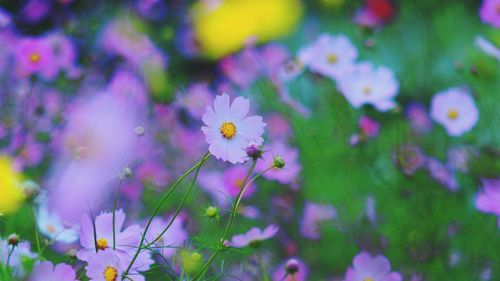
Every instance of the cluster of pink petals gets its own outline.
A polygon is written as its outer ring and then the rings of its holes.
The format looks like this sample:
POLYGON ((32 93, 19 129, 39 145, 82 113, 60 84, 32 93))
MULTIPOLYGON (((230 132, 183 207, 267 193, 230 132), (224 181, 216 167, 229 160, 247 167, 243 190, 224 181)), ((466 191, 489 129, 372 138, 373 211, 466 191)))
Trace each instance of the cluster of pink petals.
POLYGON ((237 248, 243 248, 260 242, 271 238, 275 236, 279 229, 276 225, 270 225, 263 230, 256 227, 251 228, 247 233, 233 236, 230 243, 231 246, 237 248))
POLYGON ((373 256, 366 252, 362 252, 355 257, 354 258, 352 267, 349 267, 345 275, 344 281, 364 281, 368 280, 373 281, 402 281, 402 275, 396 272, 391 272, 391 266, 389 260, 385 257, 380 255, 376 256, 373 256))

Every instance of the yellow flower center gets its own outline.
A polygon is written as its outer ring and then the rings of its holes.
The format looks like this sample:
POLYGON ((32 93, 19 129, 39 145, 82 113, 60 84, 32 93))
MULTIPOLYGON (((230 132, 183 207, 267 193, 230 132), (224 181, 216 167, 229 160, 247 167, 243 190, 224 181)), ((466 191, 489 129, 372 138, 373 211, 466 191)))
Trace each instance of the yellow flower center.
POLYGON ((371 95, 372 91, 371 87, 367 86, 366 85, 363 89, 364 96, 365 95, 367 96, 371 95))
POLYGON ((116 281, 117 279, 118 274, 117 269, 111 266, 107 266, 104 271, 103 274, 105 280, 108 281, 116 281))
POLYGON ((34 53, 30 55, 30 58, 31 62, 36 63, 40 60, 40 55, 38 53, 34 53))
POLYGON ((375 280, 370 277, 367 277, 362 280, 364 281, 373 281, 375 280))
POLYGON ((237 131, 237 129, 234 123, 230 122, 224 122, 220 128, 220 131, 223 137, 227 139, 232 139, 235 135, 237 131))
POLYGON ((106 239, 105 238, 101 238, 97 240, 97 248, 100 250, 106 250, 104 249, 108 248, 108 243, 106 239))
POLYGON ((338 58, 336 54, 332 53, 333 54, 329 54, 327 57, 327 60, 329 64, 335 64, 337 62, 338 58))
POLYGON ((459 115, 458 111, 454 109, 450 109, 447 114, 448 118, 452 120, 456 120, 457 119, 459 115))

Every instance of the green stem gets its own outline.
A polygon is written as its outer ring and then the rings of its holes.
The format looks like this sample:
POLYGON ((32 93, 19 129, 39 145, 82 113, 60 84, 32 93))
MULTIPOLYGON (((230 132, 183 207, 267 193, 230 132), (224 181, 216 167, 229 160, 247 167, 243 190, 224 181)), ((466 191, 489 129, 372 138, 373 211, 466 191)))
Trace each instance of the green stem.
POLYGON ((229 219, 228 224, 227 224, 223 235, 219 242, 221 244, 210 257, 209 259, 198 275, 194 279, 194 281, 200 280, 201 278, 209 268, 211 264, 222 250, 226 248, 223 243, 226 239, 237 212, 240 203, 245 192, 253 182, 263 174, 273 168, 274 168, 274 165, 270 167, 259 173, 255 176, 247 183, 247 181, 256 164, 256 159, 252 165, 242 185, 243 187, 238 194, 235 204, 233 206, 229 219))
POLYGON ((31 210, 34 222, 35 227, 34 228, 35 237, 39 258, 42 258, 42 252, 40 243, 40 239, 39 234, 37 222, 36 215, 35 211, 34 206, 35 205, 31 204, 31 210))
POLYGON ((140 241, 139 246, 127 268, 122 275, 122 280, 128 279, 127 275, 138 256, 141 250, 144 243, 146 234, 150 226, 153 219, 159 211, 162 205, 169 197, 183 179, 189 175, 192 171, 196 169, 200 169, 202 165, 210 156, 208 151, 199 162, 193 166, 182 175, 181 175, 170 189, 162 198, 155 208, 147 223, 143 233, 140 241))
POLYGON ((121 175, 120 174, 120 179, 116 191, 113 206, 112 221, 112 225, 113 231, 112 229, 113 239, 113 251, 116 247, 116 236, 115 221, 116 211, 119 194, 120 189, 122 185, 124 178, 124 176, 123 171, 121 175))

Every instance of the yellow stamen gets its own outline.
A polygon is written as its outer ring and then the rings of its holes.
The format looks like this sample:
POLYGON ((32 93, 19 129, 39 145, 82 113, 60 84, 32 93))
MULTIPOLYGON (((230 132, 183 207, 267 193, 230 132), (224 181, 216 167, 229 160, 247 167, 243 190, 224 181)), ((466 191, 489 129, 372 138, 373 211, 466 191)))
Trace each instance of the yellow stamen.
POLYGON ((336 54, 332 53, 333 54, 329 54, 327 57, 327 60, 329 64, 335 64, 337 62, 338 58, 336 54))
POLYGON ((104 249, 108 248, 108 243, 106 239, 105 238, 101 238, 97 240, 97 248, 100 250, 106 250, 104 249))
POLYGON ((118 274, 117 269, 111 266, 107 266, 104 271, 103 274, 105 280, 108 281, 116 281, 117 279, 118 274))
POLYGON ((450 109, 447 114, 448 118, 452 120, 456 120, 457 119, 459 115, 458 111, 454 109, 450 109))
POLYGON ((40 60, 40 55, 38 53, 34 53, 30 55, 30 58, 31 62, 36 63, 40 60))
POLYGON ((371 95, 372 91, 372 90, 369 86, 365 86, 363 89, 363 91, 364 95, 368 96, 371 95))
POLYGON ((375 280, 370 277, 366 277, 368 278, 363 279, 363 281, 373 281, 375 280))
POLYGON ((220 131, 223 137, 227 139, 232 139, 235 135, 237 131, 237 129, 234 123, 230 122, 224 122, 220 128, 220 131))

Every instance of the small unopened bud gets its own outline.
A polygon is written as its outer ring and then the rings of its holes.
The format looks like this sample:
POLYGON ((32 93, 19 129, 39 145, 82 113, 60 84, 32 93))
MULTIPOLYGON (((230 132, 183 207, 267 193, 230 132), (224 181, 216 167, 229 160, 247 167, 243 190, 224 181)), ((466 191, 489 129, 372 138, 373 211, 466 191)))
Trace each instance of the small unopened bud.
POLYGON ((225 239, 222 243, 222 246, 226 248, 230 248, 231 246, 231 245, 230 241, 226 240, 225 239))
POLYGON ((201 261, 202 257, 200 253, 196 252, 193 252, 191 255, 191 257, 194 262, 198 262, 201 261))
POLYGON ((75 249, 69 249, 67 253, 68 256, 72 258, 75 258, 76 256, 77 250, 75 249))
POLYGON ((289 275, 292 275, 298 272, 299 270, 299 262, 295 259, 291 258, 293 259, 288 260, 285 266, 286 273, 289 275))
POLYGON ((250 144, 245 150, 248 157, 255 161, 256 160, 262 157, 263 152, 261 146, 260 146, 256 144, 250 144))
POLYGON ((219 209, 216 207, 211 206, 207 208, 205 212, 205 215, 210 218, 217 218, 219 215, 219 209))
POLYGON ((26 180, 28 181, 23 182, 22 187, 23 187, 23 191, 26 197, 29 198, 35 198, 38 193, 40 189, 40 186, 35 182, 30 180, 26 180))
POLYGON ((134 131, 135 134, 140 137, 141 135, 142 137, 145 133, 145 128, 141 126, 139 126, 135 128, 134 131))
POLYGON ((19 238, 17 234, 10 234, 7 239, 9 245, 16 246, 17 246, 19 242, 19 238))
POLYGON ((123 176, 127 178, 131 178, 132 176, 132 171, 129 167, 125 167, 123 171, 123 176))
POLYGON ((273 163, 274 167, 281 169, 282 168, 285 166, 285 162, 283 158, 280 156, 278 155, 274 157, 273 163))

